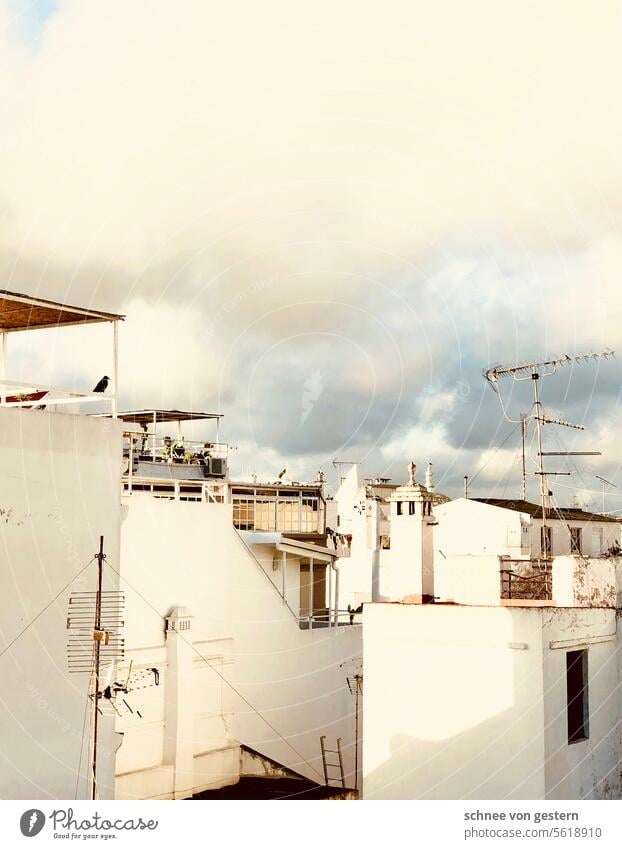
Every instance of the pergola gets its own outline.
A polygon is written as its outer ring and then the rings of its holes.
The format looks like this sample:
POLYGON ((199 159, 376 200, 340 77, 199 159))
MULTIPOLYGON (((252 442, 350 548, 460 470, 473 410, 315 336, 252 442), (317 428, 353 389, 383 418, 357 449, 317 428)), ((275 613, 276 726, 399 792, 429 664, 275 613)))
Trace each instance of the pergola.
POLYGON ((118 322, 124 320, 124 316, 47 300, 41 298, 0 289, 0 333, 1 337, 0 386, 0 405, 15 407, 29 407, 46 396, 53 405, 95 401, 104 398, 111 400, 111 411, 114 418, 117 414, 118 366, 118 322), (37 381, 13 381, 7 379, 8 353, 8 338, 11 333, 31 330, 55 328, 100 323, 111 323, 113 327, 113 361, 110 391, 105 393, 78 393, 43 385, 37 381), (16 393, 8 396, 7 387, 16 393))
POLYGON ((181 422, 187 421, 216 420, 216 442, 219 442, 219 426, 224 414, 193 411, 188 411, 155 409, 153 410, 125 411, 118 414, 118 418, 126 422, 138 424, 145 430, 150 424, 155 431, 156 425, 162 423, 177 423, 179 435, 181 438, 181 422))

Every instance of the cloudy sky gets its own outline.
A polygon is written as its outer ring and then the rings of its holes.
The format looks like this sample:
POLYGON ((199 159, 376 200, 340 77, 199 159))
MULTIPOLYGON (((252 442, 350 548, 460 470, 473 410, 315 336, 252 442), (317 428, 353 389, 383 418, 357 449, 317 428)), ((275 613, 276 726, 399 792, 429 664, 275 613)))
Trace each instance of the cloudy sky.
MULTIPOLYGON (((333 478, 332 459, 360 460, 365 474, 404 479, 407 461, 434 462, 440 489, 459 495, 465 473, 478 494, 517 495, 519 440, 480 373, 489 365, 620 346, 622 331, 622 118, 622 10, 618 2, 570 0, 439 2, 335 0, 230 0, 225 4, 204 0, 0 0, 0 287, 123 312, 121 379, 123 405, 208 408, 223 411, 237 474, 275 475, 285 464, 292 478, 311 477, 320 466, 333 478)), ((549 430, 548 446, 603 451, 603 457, 585 459, 554 487, 561 505, 575 493, 600 505, 598 473, 621 485, 606 506, 622 508, 622 476, 618 472, 620 360, 565 369, 542 387, 551 412, 587 426, 586 432, 549 430)), ((103 329, 32 334, 14 344, 14 368, 47 373, 88 390, 109 367, 103 329)), ((527 383, 507 397, 512 418, 529 409, 527 383)))

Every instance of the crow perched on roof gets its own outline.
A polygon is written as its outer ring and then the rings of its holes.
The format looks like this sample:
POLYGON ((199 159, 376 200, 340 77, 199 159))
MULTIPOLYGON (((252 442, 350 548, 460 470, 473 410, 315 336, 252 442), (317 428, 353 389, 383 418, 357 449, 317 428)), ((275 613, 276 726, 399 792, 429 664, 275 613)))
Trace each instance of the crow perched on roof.
POLYGON ((92 391, 95 393, 104 393, 109 385, 109 377, 104 375, 96 385, 92 391))

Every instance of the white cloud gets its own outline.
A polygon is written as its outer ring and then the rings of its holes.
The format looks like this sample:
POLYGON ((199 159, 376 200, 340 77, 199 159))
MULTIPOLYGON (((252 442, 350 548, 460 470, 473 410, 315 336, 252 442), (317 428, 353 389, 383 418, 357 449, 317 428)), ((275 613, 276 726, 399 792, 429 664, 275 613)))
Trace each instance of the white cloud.
MULTIPOLYGON (((395 0, 380 5, 344 0, 232 2, 216 5, 193 0, 172 4, 163 0, 60 0, 36 47, 19 43, 15 0, 0 0, 0 223, 4 286, 87 302, 129 313, 122 339, 122 385, 137 404, 203 404, 215 396, 236 423, 247 418, 247 376, 263 355, 283 344, 284 358, 273 357, 275 387, 295 348, 288 343, 298 335, 308 337, 308 374, 320 369, 326 389, 321 400, 348 387, 363 419, 368 396, 385 404, 377 415, 378 458, 409 459, 412 450, 461 467, 473 458, 458 458, 446 428, 478 402, 479 369, 496 360, 619 344, 621 318, 622 241, 617 223, 622 212, 622 118, 619 107, 622 84, 622 13, 616 2, 526 2, 509 7, 492 0, 429 3, 395 0), (400 406, 388 435, 383 429, 394 412, 385 399, 390 394, 400 406), (415 402, 426 383, 439 388, 439 395, 415 402), (342 338, 338 358, 325 339, 342 338), (420 423, 407 433, 414 409, 420 423)), ((60 342, 39 361, 89 384, 102 370, 100 349, 85 342, 78 360, 60 342)), ((350 433, 332 409, 325 424, 345 446, 350 433)), ((275 421, 279 416, 277 392, 272 397, 275 421)), ((376 442, 361 430, 363 447, 376 442)))

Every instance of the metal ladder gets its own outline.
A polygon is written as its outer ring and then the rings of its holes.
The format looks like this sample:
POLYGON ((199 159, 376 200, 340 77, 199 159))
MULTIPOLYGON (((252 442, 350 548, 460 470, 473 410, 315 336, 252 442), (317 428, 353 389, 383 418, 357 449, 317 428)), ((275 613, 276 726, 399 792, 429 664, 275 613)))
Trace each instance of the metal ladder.
POLYGON ((326 748, 326 735, 321 735, 320 740, 325 782, 325 786, 337 786, 346 787, 345 780, 342 754, 341 749, 341 738, 337 738, 336 750, 331 750, 326 748), (338 763, 331 763, 327 761, 327 755, 338 755, 338 763), (339 770, 339 776, 329 775, 330 769, 335 770, 339 770), (333 785, 329 784, 333 781, 333 785))

